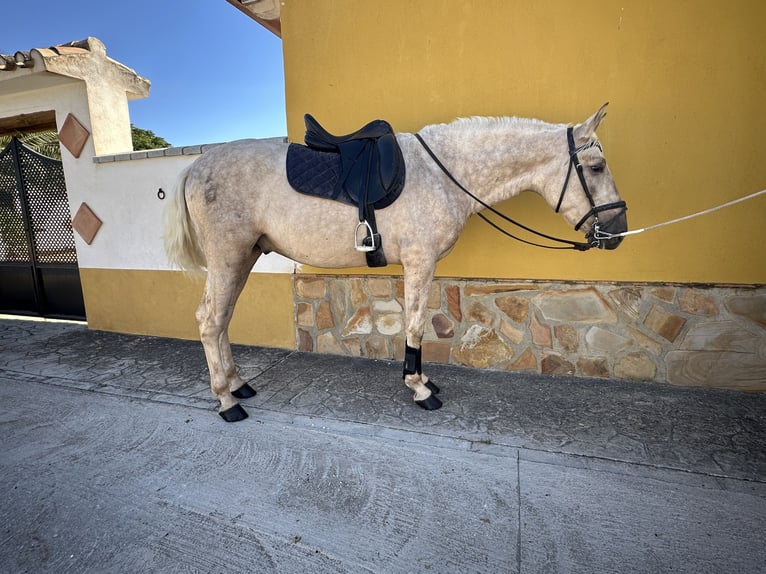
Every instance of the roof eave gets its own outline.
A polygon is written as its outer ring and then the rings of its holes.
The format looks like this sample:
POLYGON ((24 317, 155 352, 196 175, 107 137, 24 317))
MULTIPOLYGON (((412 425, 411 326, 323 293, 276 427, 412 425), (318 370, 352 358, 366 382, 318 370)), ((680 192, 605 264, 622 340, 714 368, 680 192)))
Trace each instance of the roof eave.
POLYGON ((226 1, 277 36, 281 38, 281 25, 280 10, 281 6, 279 0, 228 0, 226 1))

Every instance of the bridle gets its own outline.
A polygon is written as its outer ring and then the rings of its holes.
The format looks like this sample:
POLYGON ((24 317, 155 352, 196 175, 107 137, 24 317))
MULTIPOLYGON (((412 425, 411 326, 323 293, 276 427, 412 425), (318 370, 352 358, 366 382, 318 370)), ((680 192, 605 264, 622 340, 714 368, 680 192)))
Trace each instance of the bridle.
POLYGON ((594 245, 598 245, 601 238, 601 232, 598 218, 598 214, 605 211, 616 209, 628 210, 625 201, 619 201, 596 206, 595 202, 584 177, 582 164, 579 159, 578 153, 596 146, 601 152, 604 152, 598 140, 594 140, 586 143, 578 147, 575 147, 573 132, 573 128, 571 126, 567 128, 567 138, 570 158, 567 173, 559 198, 555 211, 557 214, 559 212, 568 186, 573 167, 574 167, 586 197, 590 204, 591 208, 579 221, 575 226, 573 230, 578 231, 585 221, 593 215, 594 221, 592 228, 592 234, 594 245))
POLYGON ((595 146, 602 150, 598 139, 587 143, 577 148, 574 147, 573 127, 567 127, 567 134, 570 160, 567 173, 555 211, 559 212, 570 178, 573 165, 591 207, 574 228, 576 232, 590 216, 595 216, 591 242, 580 242, 554 237, 532 229, 508 217, 474 195, 459 182, 439 159, 427 144, 419 133, 414 134, 429 155, 436 164, 455 185, 475 201, 500 218, 530 233, 549 240, 569 245, 569 247, 553 246, 545 245, 520 238, 510 233, 493 222, 481 213, 476 214, 494 228, 512 239, 534 246, 549 249, 572 249, 580 251, 586 251, 600 245, 600 241, 606 237, 601 234, 598 219, 598 213, 612 209, 620 208, 626 210, 626 203, 622 201, 596 206, 584 177, 582 166, 577 153, 595 146))

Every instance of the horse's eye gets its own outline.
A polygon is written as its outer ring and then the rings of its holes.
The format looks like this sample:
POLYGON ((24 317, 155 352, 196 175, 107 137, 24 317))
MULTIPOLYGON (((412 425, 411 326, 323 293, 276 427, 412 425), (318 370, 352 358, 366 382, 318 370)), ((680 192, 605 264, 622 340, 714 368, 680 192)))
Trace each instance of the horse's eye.
POLYGON ((600 173, 604 172, 605 168, 605 163, 601 163, 590 166, 589 166, 591 171, 594 173, 600 173))

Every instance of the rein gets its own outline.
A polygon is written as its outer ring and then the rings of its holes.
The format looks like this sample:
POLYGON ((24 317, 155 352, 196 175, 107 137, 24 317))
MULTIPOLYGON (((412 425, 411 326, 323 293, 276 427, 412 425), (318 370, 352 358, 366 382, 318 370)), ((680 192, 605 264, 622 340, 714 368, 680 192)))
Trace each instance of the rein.
MULTIPOLYGON (((491 221, 481 213, 477 214, 480 218, 497 230, 509 237, 520 242, 534 246, 548 249, 561 250, 573 249, 579 251, 586 251, 598 245, 599 239, 594 243, 577 242, 548 235, 528 227, 508 217, 474 195, 457 180, 435 154, 420 135, 415 132, 415 136, 435 163, 455 185, 472 199, 497 216, 506 221, 528 232, 543 238, 568 245, 568 247, 558 246, 551 246, 533 242, 518 237, 503 229, 491 221)), ((598 209, 594 204, 592 198, 582 175, 582 169, 577 159, 576 163, 579 167, 577 171, 584 189, 592 207, 586 216, 581 220, 576 229, 591 215, 617 206, 613 204, 598 209)), ((577 152, 583 149, 573 149, 573 139, 570 145, 570 161, 569 168, 556 211, 558 211, 569 181, 574 155, 575 161, 577 152)), ((569 127, 568 136, 572 132, 569 127)))

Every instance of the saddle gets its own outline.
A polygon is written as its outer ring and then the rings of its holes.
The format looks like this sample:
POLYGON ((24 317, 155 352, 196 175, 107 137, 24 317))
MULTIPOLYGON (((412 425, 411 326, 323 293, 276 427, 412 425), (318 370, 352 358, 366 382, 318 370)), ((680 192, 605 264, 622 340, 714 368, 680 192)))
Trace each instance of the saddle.
POLYGON ((393 130, 389 123, 383 120, 374 120, 355 132, 340 136, 329 133, 311 115, 306 114, 304 118, 306 126, 305 145, 290 144, 287 155, 287 178, 293 188, 302 193, 339 201, 357 206, 359 210, 359 221, 354 231, 354 248, 366 253, 368 267, 381 267, 387 264, 375 220, 375 209, 382 209, 393 203, 402 191, 405 181, 405 166, 403 157, 393 130), (363 239, 359 239, 360 230, 367 233, 363 239))

